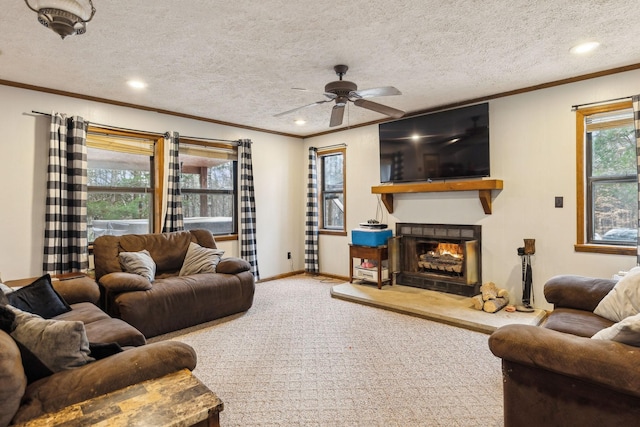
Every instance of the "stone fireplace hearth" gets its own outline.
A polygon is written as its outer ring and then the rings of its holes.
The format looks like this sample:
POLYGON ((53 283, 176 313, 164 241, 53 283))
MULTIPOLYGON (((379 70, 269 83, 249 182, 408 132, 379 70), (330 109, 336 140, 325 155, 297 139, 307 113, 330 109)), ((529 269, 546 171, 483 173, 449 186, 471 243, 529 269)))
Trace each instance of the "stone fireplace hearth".
POLYGON ((481 225, 460 225, 397 223, 396 228, 396 235, 390 255, 392 265, 395 265, 396 283, 403 285, 455 294, 470 297, 480 293, 481 277, 481 225))

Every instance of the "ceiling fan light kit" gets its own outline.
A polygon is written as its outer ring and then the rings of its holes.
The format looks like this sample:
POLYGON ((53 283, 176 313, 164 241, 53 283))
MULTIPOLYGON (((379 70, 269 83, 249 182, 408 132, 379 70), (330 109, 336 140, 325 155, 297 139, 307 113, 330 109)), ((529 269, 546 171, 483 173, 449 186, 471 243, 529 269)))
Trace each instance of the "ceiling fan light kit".
POLYGON ((92 19, 96 11, 91 0, 24 0, 29 8, 38 14, 38 20, 41 24, 57 33, 63 39, 67 36, 75 34, 84 34, 86 31, 86 23, 92 19))
MULTIPOLYGON (((389 116, 396 119, 401 118, 406 112, 388 106, 364 99, 372 97, 401 95, 402 93, 394 87, 390 86, 358 90, 356 83, 344 80, 342 80, 348 69, 348 65, 334 65, 334 69, 340 80, 331 82, 325 85, 323 94, 327 99, 319 101, 299 107, 274 115, 276 117, 286 115, 305 108, 333 101, 335 104, 331 112, 329 127, 333 127, 341 125, 343 121, 345 107, 349 101, 360 107, 389 116)), ((299 88, 294 88, 297 90, 304 90, 299 88)))

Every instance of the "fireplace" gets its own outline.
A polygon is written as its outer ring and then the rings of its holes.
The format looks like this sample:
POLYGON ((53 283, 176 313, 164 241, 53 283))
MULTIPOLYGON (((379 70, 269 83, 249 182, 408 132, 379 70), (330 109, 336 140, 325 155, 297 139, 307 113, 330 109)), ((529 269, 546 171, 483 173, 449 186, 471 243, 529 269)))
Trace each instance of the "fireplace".
POLYGON ((473 296, 480 293, 481 277, 481 225, 455 225, 399 223, 396 226, 396 236, 391 245, 391 263, 396 274, 396 283, 403 285, 467 296, 473 296))

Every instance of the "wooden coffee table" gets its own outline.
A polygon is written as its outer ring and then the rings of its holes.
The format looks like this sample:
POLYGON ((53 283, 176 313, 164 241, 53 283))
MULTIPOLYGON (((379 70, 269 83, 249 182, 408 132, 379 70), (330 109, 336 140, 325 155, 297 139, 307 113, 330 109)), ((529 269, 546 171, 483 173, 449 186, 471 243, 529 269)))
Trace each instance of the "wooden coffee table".
POLYGON ((25 427, 60 426, 70 427, 96 425, 113 427, 126 426, 181 427, 191 426, 205 427, 219 427, 219 414, 223 409, 223 402, 187 369, 157 379, 149 380, 117 391, 66 407, 55 413, 43 415, 19 426, 25 427))

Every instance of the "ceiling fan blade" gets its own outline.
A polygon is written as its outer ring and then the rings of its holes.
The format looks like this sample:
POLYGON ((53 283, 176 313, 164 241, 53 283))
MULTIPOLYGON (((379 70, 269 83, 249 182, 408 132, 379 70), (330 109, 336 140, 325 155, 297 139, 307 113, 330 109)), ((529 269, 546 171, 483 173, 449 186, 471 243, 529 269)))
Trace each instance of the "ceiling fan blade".
POLYGON ((342 124, 344 113, 345 104, 338 104, 333 107, 330 120, 330 127, 338 126, 342 124))
POLYGON ((307 92, 322 95, 326 97, 330 100, 334 100, 337 96, 336 94, 328 92, 322 92, 314 91, 303 88, 299 88, 295 87, 297 88, 292 88, 292 90, 300 91, 303 92, 307 92))
POLYGON ((297 107, 293 109, 279 113, 274 115, 274 117, 280 117, 297 111, 306 108, 314 106, 325 103, 330 101, 332 100, 321 100, 323 101, 319 101, 299 107, 297 107))
POLYGON ((405 113, 404 111, 400 110, 384 105, 374 102, 362 99, 358 99, 354 101, 354 104, 360 107, 367 109, 387 115, 394 118, 401 118, 405 113))
POLYGON ((402 94, 397 88, 390 86, 381 87, 359 90, 351 92, 350 96, 362 98, 385 96, 402 95, 402 94))

